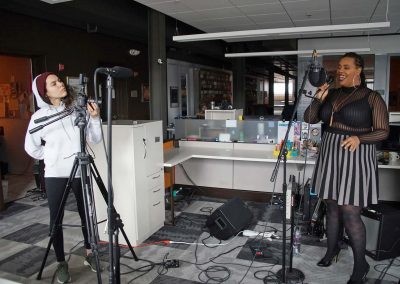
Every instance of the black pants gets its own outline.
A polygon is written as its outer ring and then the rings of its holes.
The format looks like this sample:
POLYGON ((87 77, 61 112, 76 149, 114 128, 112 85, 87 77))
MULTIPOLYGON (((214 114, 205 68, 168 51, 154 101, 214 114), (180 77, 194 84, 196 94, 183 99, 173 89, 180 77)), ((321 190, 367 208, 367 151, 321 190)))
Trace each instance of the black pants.
MULTIPOLYGON (((45 185, 47 193, 48 203, 50 211, 50 230, 56 220, 58 211, 61 205, 63 194, 65 190, 68 179, 66 178, 45 178, 45 185)), ((81 182, 81 178, 75 178, 72 183, 72 190, 76 198, 78 211, 80 216, 85 247, 87 249, 91 249, 86 228, 85 214, 84 205, 81 182)), ((64 246, 62 224, 63 214, 64 216, 64 211, 62 211, 62 216, 60 222, 60 226, 56 228, 55 233, 53 236, 53 246, 55 251, 56 257, 58 262, 65 261, 64 246)))

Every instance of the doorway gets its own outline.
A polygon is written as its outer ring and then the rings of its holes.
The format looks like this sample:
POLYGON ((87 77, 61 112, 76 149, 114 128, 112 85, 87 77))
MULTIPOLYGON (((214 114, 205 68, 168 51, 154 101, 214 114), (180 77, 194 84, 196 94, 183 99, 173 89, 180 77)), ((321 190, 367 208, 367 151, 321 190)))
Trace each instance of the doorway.
POLYGON ((31 90, 32 74, 32 63, 31 58, 27 57, 4 55, 0 55, 0 160, 3 190, 3 195, 6 202, 11 201, 24 196, 27 191, 35 187, 34 177, 32 168, 33 164, 32 158, 27 155, 24 149, 24 140, 30 117, 34 110, 34 104, 31 90))

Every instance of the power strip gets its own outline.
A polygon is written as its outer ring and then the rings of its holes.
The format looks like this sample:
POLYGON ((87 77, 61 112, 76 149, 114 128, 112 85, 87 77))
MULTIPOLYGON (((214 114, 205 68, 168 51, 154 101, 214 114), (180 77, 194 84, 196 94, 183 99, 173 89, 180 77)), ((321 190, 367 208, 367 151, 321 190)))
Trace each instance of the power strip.
POLYGON ((164 262, 164 267, 168 269, 169 268, 178 268, 180 265, 179 260, 174 259, 172 260, 169 259, 164 262))
POLYGON ((250 237, 250 238, 259 237, 267 238, 272 239, 276 239, 280 237, 274 233, 276 232, 270 232, 260 233, 255 231, 249 230, 244 230, 243 232, 243 236, 250 237))

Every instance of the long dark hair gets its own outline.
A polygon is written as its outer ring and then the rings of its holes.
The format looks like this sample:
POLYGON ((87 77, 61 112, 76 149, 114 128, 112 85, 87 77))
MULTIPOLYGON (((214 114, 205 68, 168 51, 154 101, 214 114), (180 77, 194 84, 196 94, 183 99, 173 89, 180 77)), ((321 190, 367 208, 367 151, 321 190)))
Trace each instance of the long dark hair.
POLYGON ((71 91, 69 87, 64 80, 59 77, 59 78, 64 84, 65 90, 66 88, 67 95, 62 100, 65 106, 65 108, 72 106, 74 100, 74 96, 71 93, 71 91))
POLYGON ((353 58, 356 66, 360 68, 361 68, 360 79, 360 86, 366 86, 366 79, 364 71, 364 59, 358 54, 354 52, 348 52, 341 56, 340 59, 345 58, 353 58))
POLYGON ((68 91, 68 87, 66 85, 67 96, 62 99, 62 101, 63 101, 66 108, 70 107, 73 103, 74 99, 69 90, 68 91))

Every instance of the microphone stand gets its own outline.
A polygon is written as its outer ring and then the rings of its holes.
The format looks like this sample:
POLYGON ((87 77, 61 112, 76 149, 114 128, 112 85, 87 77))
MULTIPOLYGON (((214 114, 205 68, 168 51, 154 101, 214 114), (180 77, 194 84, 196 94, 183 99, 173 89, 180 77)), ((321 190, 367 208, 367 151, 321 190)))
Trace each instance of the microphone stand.
MULTIPOLYGON (((109 284, 117 283, 117 284, 121 283, 120 264, 119 230, 121 232, 126 241, 135 261, 139 260, 134 251, 123 228, 123 224, 121 219, 114 206, 114 194, 112 184, 112 93, 114 81, 112 76, 119 78, 127 77, 133 75, 132 70, 122 67, 116 66, 112 68, 97 68, 95 71, 95 79, 98 73, 107 74, 107 86, 106 84, 107 92, 107 143, 108 147, 107 152, 107 177, 108 181, 107 188, 107 206, 109 245, 109 284)), ((103 192, 103 197, 105 197, 105 193, 103 192)), ((96 78, 95 81, 95 89, 96 87, 96 78)))
MULTIPOLYGON (((282 242, 282 267, 277 273, 277 277, 280 279, 281 283, 287 283, 286 280, 294 280, 303 281, 305 277, 304 273, 300 270, 292 267, 292 259, 293 255, 291 252, 290 263, 288 270, 286 267, 286 216, 287 205, 286 203, 287 187, 287 153, 288 155, 287 143, 290 130, 294 120, 294 117, 297 111, 305 85, 308 76, 310 71, 310 66, 308 66, 304 75, 302 83, 300 88, 298 97, 295 104, 292 115, 289 122, 283 143, 282 147, 278 156, 274 170, 270 179, 271 182, 275 182, 277 177, 281 160, 283 160, 283 182, 282 186, 283 200, 283 218, 282 223, 283 227, 282 242)), ((291 244, 293 244, 293 228, 291 231, 291 244)))
POLYGON ((108 209, 107 207, 108 218, 109 226, 108 224, 109 244, 109 283, 120 283, 120 271, 119 266, 120 249, 118 239, 119 230, 115 223, 116 221, 112 209, 114 194, 112 186, 112 121, 112 99, 113 79, 111 75, 107 73, 107 143, 108 147, 107 156, 108 172, 107 170, 108 188, 108 209))

